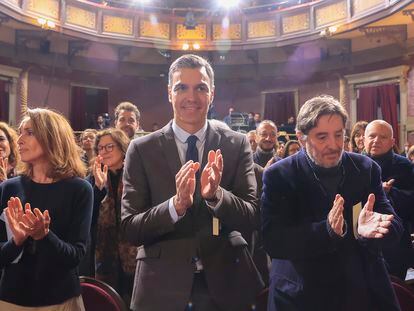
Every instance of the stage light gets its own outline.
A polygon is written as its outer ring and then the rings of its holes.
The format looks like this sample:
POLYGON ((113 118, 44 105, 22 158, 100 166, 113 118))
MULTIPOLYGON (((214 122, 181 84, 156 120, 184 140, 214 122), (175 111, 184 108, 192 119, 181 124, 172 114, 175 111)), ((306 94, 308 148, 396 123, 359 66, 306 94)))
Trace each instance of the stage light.
POLYGON ((193 49, 195 50, 199 50, 201 47, 199 43, 193 43, 193 49))
POLYGON ((189 50, 190 46, 188 43, 183 43, 182 48, 182 50, 189 50))
POLYGON ((228 0, 224 1, 222 0, 218 0, 218 2, 219 6, 223 7, 227 9, 231 9, 230 8, 238 6, 238 5, 240 1, 238 0, 228 0))
POLYGON ((53 21, 49 21, 49 19, 46 24, 48 28, 52 29, 55 28, 56 25, 55 24, 53 21))

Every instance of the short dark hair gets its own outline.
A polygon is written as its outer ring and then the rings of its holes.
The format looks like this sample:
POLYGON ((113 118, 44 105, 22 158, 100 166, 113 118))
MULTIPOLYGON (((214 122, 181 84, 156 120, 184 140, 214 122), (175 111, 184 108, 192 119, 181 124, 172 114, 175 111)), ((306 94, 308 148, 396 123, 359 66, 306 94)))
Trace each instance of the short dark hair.
POLYGON ((326 115, 331 115, 338 114, 342 119, 344 127, 345 127, 348 117, 347 113, 344 107, 340 104, 338 100, 331 96, 327 95, 322 95, 312 98, 304 103, 299 112, 297 118, 296 131, 302 132, 306 136, 312 128, 316 127, 320 117, 326 115))
POLYGON ((98 146, 101 139, 103 137, 108 135, 109 136, 113 139, 120 149, 123 155, 125 156, 130 141, 129 137, 125 134, 125 132, 119 129, 113 128, 109 128, 98 132, 96 136, 95 144, 94 149, 96 154, 99 154, 98 150, 98 146))
POLYGON ((207 60, 197 55, 191 54, 187 54, 180 57, 174 61, 171 65, 169 69, 168 78, 168 82, 171 87, 172 82, 172 78, 174 73, 183 68, 192 68, 192 69, 205 67, 208 78, 209 76, 211 86, 214 86, 214 72, 211 66, 207 60))
POLYGON ((140 112, 136 106, 130 102, 125 101, 118 104, 118 105, 115 109, 115 122, 117 122, 119 115, 121 112, 121 110, 127 111, 134 112, 137 120, 138 122, 140 119, 140 112))

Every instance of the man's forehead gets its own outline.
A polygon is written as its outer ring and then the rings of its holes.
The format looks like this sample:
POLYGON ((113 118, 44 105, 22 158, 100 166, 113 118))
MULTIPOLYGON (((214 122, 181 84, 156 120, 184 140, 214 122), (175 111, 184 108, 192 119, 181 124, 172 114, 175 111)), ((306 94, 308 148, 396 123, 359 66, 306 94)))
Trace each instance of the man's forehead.
POLYGON ((119 116, 120 117, 135 117, 136 119, 136 116, 134 112, 132 111, 130 111, 122 109, 121 111, 120 109, 119 116))
POLYGON ((367 133, 375 133, 380 134, 385 136, 390 137, 392 136, 392 132, 390 128, 386 125, 384 124, 376 123, 368 126, 366 130, 367 133))
POLYGON ((172 82, 173 84, 180 83, 184 83, 186 84, 190 82, 197 83, 197 84, 202 82, 206 83, 210 85, 210 80, 209 78, 205 67, 201 67, 197 68, 181 68, 174 72, 172 76, 172 82))
POLYGON ((343 120, 340 115, 334 114, 332 115, 323 115, 319 117, 316 123, 315 127, 312 128, 311 131, 318 132, 334 132, 341 131, 345 129, 345 124, 344 126, 343 120))

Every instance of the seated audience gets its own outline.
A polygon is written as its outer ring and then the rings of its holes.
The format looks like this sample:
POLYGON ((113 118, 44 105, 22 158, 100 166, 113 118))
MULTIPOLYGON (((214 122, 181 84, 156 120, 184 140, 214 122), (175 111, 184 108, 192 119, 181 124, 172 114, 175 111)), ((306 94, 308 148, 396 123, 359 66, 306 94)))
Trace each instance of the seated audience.
POLYGON ((369 156, 381 167, 382 185, 383 189, 397 214, 403 220, 404 231, 401 240, 397 243, 383 248, 383 252, 389 272, 403 280, 405 280, 407 270, 414 261, 413 250, 411 242, 412 225, 414 218, 414 165, 406 158, 393 151, 394 140, 393 135, 393 130, 390 124, 382 120, 374 120, 368 124, 365 130, 365 150, 369 156))
POLYGON ((128 302, 132 293, 133 279, 136 262, 136 247, 132 246, 121 237, 120 226, 121 219, 120 214, 121 197, 123 185, 122 178, 125 154, 129 143, 129 139, 124 132, 118 129, 108 129, 98 133, 95 144, 95 148, 97 155, 93 167, 93 176, 89 179, 93 186, 94 192, 94 210, 92 234, 95 240, 91 242, 95 251, 95 277, 107 283, 116 289, 121 296, 128 302))
POLYGON ((21 307, 36 307, 30 310, 84 310, 77 269, 78 265, 86 250, 86 242, 89 234, 92 211, 92 187, 83 179, 86 170, 79 156, 79 150, 71 127, 64 117, 50 110, 37 108, 28 110, 20 125, 18 143, 18 148, 23 165, 18 177, 9 179, 0 184, 0 206, 6 207, 1 218, 7 222, 0 222, 0 237, 1 241, 0 262, 2 273, 0 284, 0 310, 29 310, 21 307))
POLYGON ((4 122, 0 122, 0 183, 5 180, 14 176, 15 176, 16 168, 20 161, 20 157, 18 152, 17 141, 18 136, 14 129, 13 129, 4 122))
POLYGON ((364 121, 359 121, 352 126, 350 141, 351 146, 351 150, 356 153, 362 153, 364 150, 364 132, 368 122, 364 121))

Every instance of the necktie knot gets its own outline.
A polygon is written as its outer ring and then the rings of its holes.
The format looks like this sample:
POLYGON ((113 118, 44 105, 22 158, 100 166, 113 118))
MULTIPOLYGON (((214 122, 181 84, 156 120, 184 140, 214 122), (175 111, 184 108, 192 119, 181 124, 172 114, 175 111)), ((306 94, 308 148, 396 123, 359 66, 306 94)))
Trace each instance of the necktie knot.
POLYGON ((186 154, 186 161, 193 160, 194 162, 198 162, 198 151, 196 145, 197 140, 198 140, 197 136, 193 135, 191 135, 187 138, 187 142, 186 140, 188 146, 186 154))

